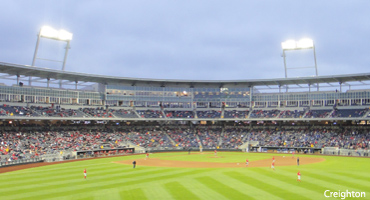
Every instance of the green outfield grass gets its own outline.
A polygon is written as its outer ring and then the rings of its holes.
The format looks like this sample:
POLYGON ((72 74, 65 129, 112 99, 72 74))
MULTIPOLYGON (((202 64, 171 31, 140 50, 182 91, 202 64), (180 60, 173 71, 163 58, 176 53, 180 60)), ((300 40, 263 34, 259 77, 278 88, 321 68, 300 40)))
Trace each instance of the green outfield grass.
MULTIPOLYGON (((207 199, 217 200, 224 199, 311 199, 341 199, 339 198, 324 198, 324 191, 329 190, 334 192, 350 190, 348 191, 366 192, 366 199, 370 199, 370 158, 319 156, 325 158, 325 162, 298 166, 288 166, 282 167, 276 166, 276 172, 267 167, 253 168, 181 168, 150 167, 140 166, 140 162, 135 170, 131 165, 112 163, 115 161, 144 158, 144 155, 134 155, 72 162, 28 169, 0 174, 0 200, 21 199, 77 199, 81 200, 100 199, 112 200, 117 199, 137 200, 146 199, 182 199, 186 200, 207 199), (298 169, 302 174, 302 183, 296 182, 298 169), (83 168, 87 168, 88 178, 83 180, 83 168)), ((244 164, 246 157, 251 161, 271 158, 275 154, 228 152, 218 152, 219 159, 211 158, 210 154, 202 155, 193 153, 189 156, 187 152, 177 153, 159 153, 151 154, 149 158, 211 162, 239 162, 244 164)), ((298 155, 302 157, 309 155, 298 155)))

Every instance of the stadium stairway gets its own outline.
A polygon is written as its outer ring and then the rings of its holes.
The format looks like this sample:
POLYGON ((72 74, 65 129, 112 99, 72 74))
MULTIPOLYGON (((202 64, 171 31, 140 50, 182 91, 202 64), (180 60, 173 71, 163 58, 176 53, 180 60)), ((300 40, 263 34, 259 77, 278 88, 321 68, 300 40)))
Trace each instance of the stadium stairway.
POLYGON ((365 118, 369 116, 370 118, 369 113, 370 115, 370 109, 361 117, 364 118, 365 118))
POLYGON ((165 118, 167 119, 167 117, 165 113, 164 112, 163 108, 161 108, 161 113, 164 117, 165 118))
POLYGON ((133 109, 134 113, 139 117, 137 118, 142 118, 137 112, 135 108, 133 109))
POLYGON ((201 141, 198 135, 196 133, 196 139, 197 137, 199 147, 203 146, 202 147, 204 146, 201 141))
POLYGON ((323 118, 331 118, 331 117, 335 111, 334 108, 328 115, 323 118))
POLYGON ((166 135, 169 140, 172 144, 174 146, 176 146, 176 142, 170 137, 164 129, 162 126, 161 128, 160 128, 163 134, 166 135))
POLYGON ((225 128, 223 127, 220 135, 221 135, 219 142, 218 141, 218 146, 221 146, 223 141, 224 132, 225 128))

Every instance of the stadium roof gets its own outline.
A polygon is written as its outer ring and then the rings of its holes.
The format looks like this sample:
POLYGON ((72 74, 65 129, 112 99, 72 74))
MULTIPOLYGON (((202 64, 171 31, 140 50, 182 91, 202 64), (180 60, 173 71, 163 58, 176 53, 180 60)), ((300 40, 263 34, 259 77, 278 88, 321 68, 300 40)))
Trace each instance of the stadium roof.
POLYGON ((164 79, 156 79, 136 78, 120 77, 71 72, 45 68, 35 67, 27 65, 23 65, 0 62, 0 73, 17 76, 36 77, 44 79, 66 80, 72 82, 89 82, 113 85, 119 84, 120 85, 145 86, 149 85, 152 86, 160 86, 164 87, 168 86, 175 87, 218 87, 225 87, 229 86, 238 87, 261 86, 298 85, 302 84, 309 85, 313 85, 319 83, 340 83, 355 82, 370 81, 370 73, 352 74, 343 75, 321 76, 286 78, 266 79, 244 80, 186 80, 164 79))

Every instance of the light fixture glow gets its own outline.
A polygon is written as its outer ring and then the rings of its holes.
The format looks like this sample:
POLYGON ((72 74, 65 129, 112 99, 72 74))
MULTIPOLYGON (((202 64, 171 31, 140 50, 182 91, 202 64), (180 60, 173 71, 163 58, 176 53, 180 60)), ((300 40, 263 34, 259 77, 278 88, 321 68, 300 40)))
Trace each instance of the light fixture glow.
POLYGON ((305 38, 298 41, 290 40, 288 40, 284 42, 282 42, 282 49, 285 50, 305 49, 313 48, 314 47, 313 40, 308 38, 305 38))
POLYGON ((285 49, 295 49, 296 47, 296 41, 292 40, 288 40, 284 42, 282 42, 282 48, 285 49))
POLYGON ((297 48, 303 48, 301 49, 309 48, 313 48, 314 44, 313 46, 313 40, 306 38, 302 39, 297 42, 297 48))
POLYGON ((43 26, 40 31, 40 36, 43 37, 57 40, 66 41, 71 41, 72 39, 73 34, 67 31, 63 30, 57 30, 51 27, 47 26, 43 26))
POLYGON ((72 38, 73 34, 69 32, 64 30, 60 30, 59 33, 59 39, 62 40, 68 41, 72 40, 72 38))

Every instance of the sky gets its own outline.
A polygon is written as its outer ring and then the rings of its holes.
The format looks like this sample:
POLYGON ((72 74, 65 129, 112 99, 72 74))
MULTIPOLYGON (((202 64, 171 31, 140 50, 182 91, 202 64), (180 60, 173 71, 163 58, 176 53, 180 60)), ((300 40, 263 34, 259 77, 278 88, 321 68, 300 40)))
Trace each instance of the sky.
MULTIPOLYGON (((0 62, 31 65, 35 49, 38 32, 42 26, 48 25, 56 29, 64 29, 74 34, 70 44, 65 71, 124 77, 166 79, 205 80, 231 80, 285 78, 285 74, 281 43, 289 39, 297 40, 310 37, 314 42, 319 76, 346 74, 369 73, 370 55, 370 0, 313 0, 307 1, 285 0, 258 0, 253 1, 239 0, 224 1, 214 0, 189 0, 185 1, 147 0, 126 1, 80 0, 14 0, 0 2, 1 11, 0 16, 0 62)), ((288 70, 288 77, 315 76, 313 50, 287 52, 287 68, 301 68, 288 70)), ((66 43, 47 39, 41 39, 37 57, 62 61, 66 43)), ((62 63, 37 59, 34 66, 55 69, 62 69, 62 63)))

